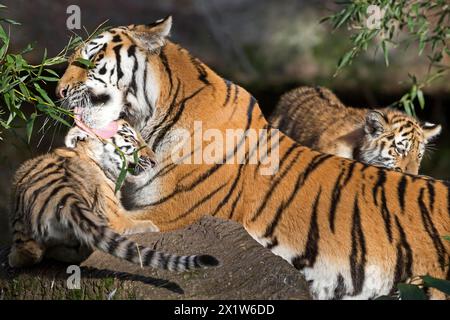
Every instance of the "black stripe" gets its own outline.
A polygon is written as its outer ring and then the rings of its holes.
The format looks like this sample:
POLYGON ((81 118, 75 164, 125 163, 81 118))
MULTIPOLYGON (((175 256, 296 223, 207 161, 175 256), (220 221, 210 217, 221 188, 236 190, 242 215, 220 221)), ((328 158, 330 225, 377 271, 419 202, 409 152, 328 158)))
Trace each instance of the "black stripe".
POLYGON ((225 100, 223 104, 223 107, 225 107, 228 103, 230 99, 231 89, 233 83, 231 81, 224 79, 223 80, 226 86, 226 96, 225 100))
POLYGON ((427 182, 427 186, 429 198, 430 210, 431 214, 433 214, 434 208, 435 199, 435 195, 434 182, 430 180, 428 181, 427 182))
POLYGON ((234 84, 235 89, 235 93, 233 101, 233 105, 236 105, 239 93, 239 86, 235 85, 234 84))
POLYGON ((196 58, 190 55, 190 60, 196 69, 198 73, 198 79, 206 85, 210 85, 210 83, 207 78, 208 76, 206 69, 202 63, 196 58))
MULTIPOLYGON (((275 143, 272 143, 272 139, 274 139, 274 135, 280 130, 271 128, 269 126, 265 125, 262 130, 266 132, 270 129, 271 134, 266 137, 265 141, 265 145, 267 149, 265 152, 267 156, 272 153, 272 148, 276 149, 286 138, 283 134, 280 138, 279 136, 277 140, 275 143), (269 141, 270 139, 270 143, 269 145, 269 141)), ((257 172, 258 172, 262 163, 261 159, 259 159, 255 168, 253 176, 255 177, 257 172)), ((263 146, 259 144, 261 144, 261 138, 262 134, 259 135, 257 146, 259 151, 260 150, 261 150, 263 146)), ((278 163, 278 168, 281 168, 283 164, 283 158, 282 161, 278 163)), ((292 144, 290 148, 295 147, 293 148, 299 147, 301 146, 293 144, 292 144)))
POLYGON ((122 41, 122 40, 120 36, 121 35, 116 35, 112 38, 112 42, 117 42, 115 43, 120 42, 122 41))
MULTIPOLYGON (((208 179, 221 168, 225 164, 226 164, 228 159, 236 154, 237 151, 244 142, 245 144, 245 134, 241 140, 238 144, 237 144, 232 152, 226 155, 221 163, 216 164, 206 171, 201 174, 194 182, 187 186, 179 186, 171 193, 161 198, 154 202, 138 207, 140 208, 151 205, 157 205, 162 203, 172 198, 181 192, 185 192, 190 191, 197 187, 208 179)), ((247 131, 252 119, 252 111, 254 106, 257 101, 251 96, 248 108, 248 117, 247 128, 243 131, 247 131)), ((195 93, 189 97, 185 98, 186 99, 193 97, 197 93, 205 87, 202 87, 195 93)), ((150 184, 149 180, 145 185, 140 187, 140 189, 150 184)), ((152 149, 156 149, 154 146, 152 149)))
POLYGON ((289 207, 292 202, 295 198, 301 187, 312 172, 314 172, 324 161, 333 156, 334 155, 320 153, 312 159, 308 166, 298 177, 293 190, 286 202, 282 201, 277 210, 274 217, 271 222, 268 226, 264 235, 264 237, 271 237, 281 218, 281 216, 284 210, 289 207))
POLYGON ((122 44, 113 47, 114 54, 115 52, 116 60, 117 80, 117 84, 118 86, 118 82, 123 76, 123 72, 121 66, 121 62, 120 49, 122 48, 122 44))
POLYGON ((333 189, 331 202, 330 206, 329 221, 329 226, 334 234, 335 228, 335 220, 337 209, 337 207, 340 202, 341 193, 342 191, 353 176, 354 169, 356 165, 356 160, 350 164, 344 180, 344 172, 341 172, 336 181, 333 189))
POLYGON ((57 209, 55 213, 55 216, 58 222, 62 221, 61 220, 61 212, 64 207, 65 209, 66 204, 70 197, 75 197, 76 195, 72 193, 66 193, 59 201, 57 205, 57 209))
POLYGON ((270 242, 267 243, 266 248, 270 250, 271 250, 275 247, 278 246, 279 243, 277 237, 273 237, 275 238, 270 242))
POLYGON ((333 156, 329 154, 319 154, 313 158, 307 168, 302 172, 299 175, 293 190, 287 200, 282 202, 277 209, 274 217, 271 222, 268 226, 265 232, 264 237, 271 237, 281 218, 281 216, 285 209, 289 207, 292 202, 295 198, 300 189, 308 178, 310 174, 314 172, 323 162, 333 156))
POLYGON ((130 241, 128 244, 125 256, 124 258, 128 261, 133 262, 134 259, 137 255, 137 248, 135 243, 130 241))
MULTIPOLYGON (((282 179, 292 170, 290 170, 297 161, 298 157, 304 150, 299 150, 296 154, 291 160, 290 162, 281 174, 277 175, 274 181, 268 189, 262 201, 257 209, 253 215, 252 214, 251 222, 255 222, 257 218, 261 215, 263 211, 266 207, 266 205, 271 198, 275 194, 275 190, 280 182, 284 180, 282 179)), ((290 155, 293 151, 299 148, 299 146, 293 143, 291 146, 285 153, 280 161, 280 167, 281 169, 284 162, 290 155)))
POLYGON ((362 290, 365 277, 366 251, 366 245, 360 217, 360 211, 358 202, 358 198, 359 197, 355 196, 353 214, 352 222, 351 239, 352 243, 350 259, 350 263, 351 273, 353 288, 353 295, 359 294, 362 290))
POLYGON ((149 64, 147 60, 147 58, 144 65, 144 75, 143 84, 141 87, 143 90, 143 94, 145 101, 145 102, 149 108, 149 114, 150 116, 153 115, 153 110, 154 106, 151 103, 149 98, 149 94, 147 91, 147 82, 148 68, 149 64))
POLYGON ((196 209, 208 201, 216 194, 220 191, 227 185, 229 181, 228 181, 223 184, 222 184, 211 192, 205 196, 190 208, 175 218, 167 222, 170 223, 175 222, 181 219, 182 219, 190 214, 196 209))
POLYGON ((406 235, 402 226, 401 225, 399 220, 397 216, 394 216, 397 228, 399 232, 399 240, 397 244, 397 254, 393 286, 392 290, 396 290, 396 284, 402 281, 404 281, 412 276, 412 271, 413 257, 411 248, 406 238, 406 235))
POLYGON ((385 225, 385 229, 389 240, 392 244, 393 239, 392 236, 391 224, 391 220, 390 213, 387 207, 387 203, 385 191, 386 175, 386 171, 383 169, 377 169, 378 176, 378 180, 373 188, 373 197, 375 205, 379 207, 381 206, 380 211, 385 225), (377 194, 380 194, 380 202, 379 204, 377 194))
POLYGON ((445 270, 446 258, 445 248, 443 244, 440 236, 433 223, 426 205, 424 201, 424 189, 422 188, 420 192, 419 199, 419 206, 421 213, 422 221, 425 229, 432 241, 433 242, 441 269, 443 271, 445 270))
POLYGON ((144 265, 146 266, 150 266, 152 262, 153 258, 155 254, 155 251, 153 250, 148 250, 146 253, 146 254, 143 260, 144 260, 144 265))
POLYGON ((238 193, 237 197, 236 197, 231 206, 231 207, 229 215, 229 219, 232 220, 236 209, 237 205, 238 204, 242 194, 242 190, 241 189, 238 193))
POLYGON ((213 216, 215 216, 225 204, 227 204, 229 199, 230 199, 234 192, 237 186, 240 179, 242 172, 242 168, 243 170, 244 166, 245 165, 241 164, 239 166, 238 172, 233 182, 224 198, 222 199, 214 210, 211 214, 213 216))
MULTIPOLYGON (((108 247, 107 249, 108 253, 112 255, 117 256, 117 255, 116 251, 118 247, 122 240, 122 238, 117 236, 118 235, 114 235, 111 239, 108 239, 108 244, 107 242, 108 247)), ((100 232, 104 235, 106 233, 106 229, 105 228, 101 228, 102 232, 100 232)), ((98 245, 101 241, 101 239, 97 239, 96 242, 98 245)))
POLYGON ((342 189, 342 187, 341 182, 344 176, 345 172, 346 171, 341 171, 335 182, 332 193, 330 208, 329 217, 329 225, 332 232, 334 233, 336 210, 337 210, 337 206, 339 202, 342 189))
POLYGON ((171 255, 163 253, 160 253, 161 262, 160 265, 162 269, 167 270, 168 268, 169 263, 171 255))
POLYGON ((337 286, 335 287, 333 299, 339 300, 343 298, 346 293, 347 290, 344 279, 341 273, 339 273, 337 279, 337 286))
MULTIPOLYGON (((175 99, 178 94, 179 90, 179 81, 176 92, 173 102, 172 101, 173 105, 178 107, 173 117, 169 121, 166 116, 164 119, 168 121, 161 122, 165 126, 158 132, 153 144, 152 149, 157 150, 160 144, 165 136, 170 130, 178 121, 181 117, 181 116, 184 111, 187 102, 197 96, 205 87, 198 88, 198 89, 188 96, 184 97, 178 104, 175 99)), ((167 115, 170 116, 172 108, 169 108, 167 115)))
MULTIPOLYGON (((139 64, 138 60, 135 54, 135 50, 131 50, 133 51, 131 53, 129 49, 128 51, 128 56, 134 58, 132 71, 131 76, 131 80, 130 85, 127 90, 127 92, 125 96, 128 95, 129 91, 133 91, 131 92, 135 95, 137 95, 137 86, 136 77, 139 64)), ((145 83, 144 81, 144 85, 145 87, 145 83)))
POLYGON ((402 213, 404 213, 405 204, 406 194, 406 189, 408 181, 406 175, 403 175, 400 180, 397 187, 397 193, 398 199, 402 213))
POLYGON ((292 263, 296 269, 301 270, 306 267, 312 268, 314 266, 318 253, 320 236, 319 235, 319 231, 317 219, 318 213, 318 208, 320 200, 321 192, 321 187, 320 187, 314 203, 312 209, 312 211, 308 235, 304 251, 301 255, 295 257, 292 261, 292 263))
MULTIPOLYGON (((42 231, 42 228, 48 224, 42 222, 43 215, 52 199, 52 198, 56 196, 58 192, 64 188, 68 187, 70 187, 64 184, 55 187, 46 198, 44 203, 41 207, 37 215, 36 222, 35 222, 37 226, 39 231, 42 231)), ((51 217, 54 214, 50 214, 51 217)))
POLYGON ((160 51, 160 55, 161 61, 164 67, 164 69, 168 77, 170 85, 169 92, 168 96, 170 97, 172 92, 173 86, 172 72, 170 68, 170 66, 168 60, 163 47, 163 50, 160 51))
MULTIPOLYGON (((54 187, 56 182, 60 181, 62 177, 58 177, 46 182, 46 184, 32 191, 31 195, 27 198, 26 208, 23 211, 23 213, 30 213, 32 212, 31 208, 33 208, 36 200, 41 194, 41 193, 45 191, 50 187, 54 187)), ((22 193, 25 194, 25 193, 26 192, 22 193)))
POLYGON ((179 255, 175 256, 174 256, 172 260, 172 265, 173 265, 175 270, 179 269, 178 266, 179 262, 181 258, 181 256, 177 256, 179 255))

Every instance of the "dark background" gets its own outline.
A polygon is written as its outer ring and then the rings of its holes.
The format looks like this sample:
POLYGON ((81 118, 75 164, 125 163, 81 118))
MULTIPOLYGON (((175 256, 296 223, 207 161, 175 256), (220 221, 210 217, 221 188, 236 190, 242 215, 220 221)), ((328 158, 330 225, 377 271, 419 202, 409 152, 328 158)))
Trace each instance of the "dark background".
MULTIPOLYGON (((381 53, 372 51, 358 58, 337 77, 333 77, 338 59, 351 47, 348 31, 331 32, 329 24, 320 24, 319 20, 340 8, 332 1, 266 0, 167 0, 162 1, 134 0, 97 1, 79 0, 60 1, 54 0, 2 0, 9 9, 2 15, 18 21, 23 25, 11 27, 12 51, 19 51, 29 43, 35 43, 35 50, 25 56, 31 63, 38 63, 42 57, 44 48, 48 49, 48 56, 56 55, 66 44, 72 32, 66 28, 67 6, 75 4, 81 7, 81 23, 90 33, 101 23, 108 20, 107 25, 112 26, 153 22, 170 14, 174 20, 171 39, 185 47, 220 74, 249 90, 258 100, 265 114, 269 114, 282 93, 299 85, 322 85, 331 88, 347 105, 369 107, 385 106, 399 99, 408 89, 408 73, 423 75, 427 67, 426 56, 418 57, 414 45, 406 51, 394 49, 390 53, 391 66, 386 69, 381 53)), ((61 144, 66 128, 48 125, 41 133, 36 131, 29 146, 24 137, 24 131, 20 129, 13 130, 5 134, 0 142, 0 244, 8 239, 6 231, 6 216, 12 175, 19 164, 26 159, 61 144)), ((424 160, 421 173, 444 179, 450 179, 450 95, 449 76, 426 90, 426 108, 417 112, 421 119, 442 124, 444 131, 424 160)), ((62 74, 64 70, 62 65, 56 72, 62 74)), ((49 86, 48 90, 53 94, 54 87, 49 86)), ((84 34, 83 30, 74 30, 79 34, 84 34)))

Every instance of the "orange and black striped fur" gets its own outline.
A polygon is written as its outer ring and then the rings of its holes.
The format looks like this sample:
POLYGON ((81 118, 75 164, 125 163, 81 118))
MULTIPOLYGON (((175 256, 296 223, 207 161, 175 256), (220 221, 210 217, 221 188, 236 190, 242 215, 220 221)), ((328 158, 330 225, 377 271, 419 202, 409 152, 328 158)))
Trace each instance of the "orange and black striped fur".
POLYGON ((134 173, 139 174, 141 170, 149 170, 152 160, 152 153, 141 138, 128 123, 120 119, 117 133, 109 139, 102 141, 95 137, 91 137, 76 127, 70 130, 66 140, 69 145, 77 144, 73 149, 61 148, 30 160, 23 164, 16 173, 14 184, 14 194, 11 219, 13 236, 13 243, 9 257, 9 264, 13 267, 21 267, 36 264, 45 256, 68 262, 79 262, 88 256, 95 248, 131 262, 151 267, 179 271, 217 264, 217 260, 210 256, 178 256, 152 250, 127 239, 124 235, 139 232, 159 231, 151 221, 136 221, 128 217, 129 212, 122 208, 119 200, 120 194, 115 194, 115 184, 122 167, 122 157, 116 148, 120 149, 129 165, 134 165, 134 173), (81 136, 84 141, 76 142, 81 136), (135 155, 139 163, 134 162, 135 155))
POLYGON ((318 151, 360 161, 371 165, 375 165, 413 174, 418 174, 419 169, 427 144, 440 134, 441 126, 426 122, 422 124, 416 119, 400 111, 388 108, 378 109, 355 108, 344 105, 335 94, 328 89, 321 87, 299 87, 282 95, 272 114, 267 118, 270 124, 299 143, 318 151))
POLYGON ((254 239, 285 259, 306 276, 314 297, 322 299, 341 298, 371 298, 391 292, 397 283, 415 275, 429 274, 441 278, 449 278, 449 244, 442 237, 450 233, 450 188, 448 183, 427 178, 417 177, 310 150, 270 128, 253 97, 242 88, 222 78, 182 48, 166 39, 171 26, 171 18, 153 24, 115 28, 101 34, 76 52, 57 88, 69 108, 79 106, 76 97, 83 97, 83 121, 90 126, 99 126, 121 117, 128 119, 138 129, 155 152, 157 164, 146 178, 125 186, 123 193, 127 207, 142 210, 132 217, 138 219, 150 219, 163 231, 181 228, 207 214, 240 222, 254 239), (206 151, 216 136, 231 130, 246 131, 259 134, 240 135, 233 146, 219 153, 215 163, 189 157, 198 150, 206 151), (203 131, 211 129, 209 138, 187 145, 191 149, 181 161, 173 161, 173 152, 189 132, 192 138, 200 131, 199 122, 203 131), (270 157, 262 157, 255 165, 251 162, 253 155, 268 146, 271 162, 265 162, 270 157), (88 70, 74 63, 79 56, 93 61, 95 67, 88 70), (240 153, 243 162, 231 161, 240 153))

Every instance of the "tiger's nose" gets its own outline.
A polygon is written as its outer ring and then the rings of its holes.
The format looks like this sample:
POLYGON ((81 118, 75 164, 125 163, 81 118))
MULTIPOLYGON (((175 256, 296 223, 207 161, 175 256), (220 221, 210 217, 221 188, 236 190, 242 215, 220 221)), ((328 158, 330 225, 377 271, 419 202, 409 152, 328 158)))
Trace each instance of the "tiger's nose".
POLYGON ((67 95, 68 91, 70 87, 69 85, 60 86, 58 85, 56 89, 56 95, 60 98, 65 98, 67 95))

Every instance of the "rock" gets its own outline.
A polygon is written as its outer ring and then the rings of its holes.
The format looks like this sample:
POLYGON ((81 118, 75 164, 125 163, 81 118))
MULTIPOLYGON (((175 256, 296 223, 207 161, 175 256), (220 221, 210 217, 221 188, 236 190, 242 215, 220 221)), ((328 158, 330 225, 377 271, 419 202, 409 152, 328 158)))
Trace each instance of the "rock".
POLYGON ((211 217, 204 217, 196 223, 184 229, 166 233, 141 234, 130 237, 140 243, 156 249, 179 254, 212 254, 221 261, 220 267, 179 273, 140 267, 98 251, 94 252, 88 259, 81 264, 81 289, 68 289, 66 282, 70 274, 66 273, 67 265, 49 260, 33 267, 19 270, 10 268, 7 263, 8 247, 0 247, 0 299, 309 299, 308 286, 298 271, 285 261, 260 245, 250 237, 240 224, 211 217))

